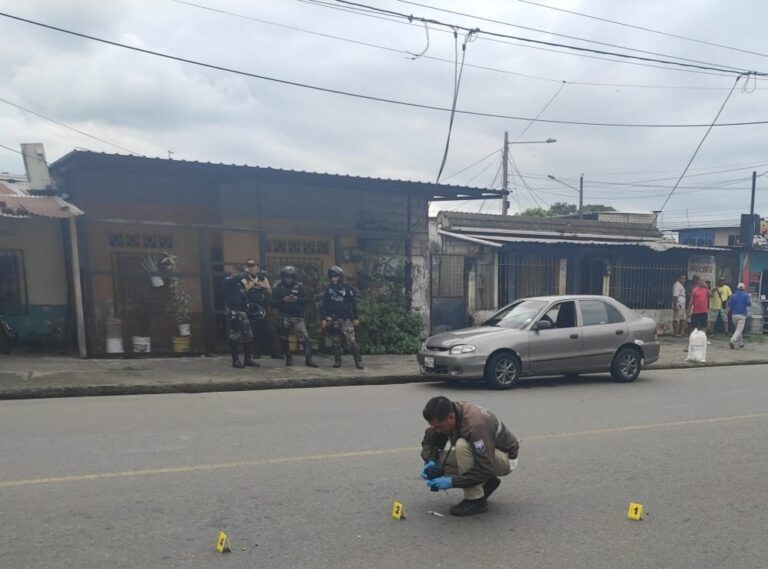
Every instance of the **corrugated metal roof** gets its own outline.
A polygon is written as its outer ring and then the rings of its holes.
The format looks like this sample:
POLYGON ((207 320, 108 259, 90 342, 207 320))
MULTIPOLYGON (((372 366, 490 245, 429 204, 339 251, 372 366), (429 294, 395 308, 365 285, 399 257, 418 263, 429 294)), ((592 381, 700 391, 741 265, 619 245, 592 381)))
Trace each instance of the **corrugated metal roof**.
POLYGON ((56 196, 29 196, 9 195, 0 195, 0 216, 16 218, 41 217, 60 219, 75 217, 83 214, 84 212, 75 206, 56 196))
POLYGON ((457 233, 441 230, 440 233, 456 239, 472 242, 485 241, 489 245, 493 243, 501 244, 516 243, 555 244, 583 245, 594 246, 636 246, 649 248, 657 252, 663 252, 671 250, 689 250, 719 252, 730 251, 726 248, 693 246, 680 244, 664 240, 646 241, 624 241, 569 239, 534 237, 523 237, 500 235, 457 233))
POLYGON ((388 187, 397 186, 406 186, 412 189, 433 193, 439 196, 441 190, 448 195, 460 194, 472 197, 486 197, 490 199, 501 198, 501 191, 485 188, 445 184, 430 182, 348 175, 248 165, 244 164, 230 164, 159 158, 80 150, 75 150, 62 157, 51 165, 52 171, 65 169, 71 164, 80 160, 89 159, 106 161, 111 160, 127 164, 133 162, 157 166, 197 168, 211 168, 235 171, 251 171, 263 176, 284 177, 294 176, 303 178, 316 177, 337 183, 341 181, 352 182, 365 182, 371 184, 384 185, 388 187))
POLYGON ((29 195, 30 184, 25 177, 5 175, 0 175, 0 217, 18 218, 43 217, 58 219, 74 217, 84 214, 84 212, 72 204, 57 196, 37 196, 29 195))

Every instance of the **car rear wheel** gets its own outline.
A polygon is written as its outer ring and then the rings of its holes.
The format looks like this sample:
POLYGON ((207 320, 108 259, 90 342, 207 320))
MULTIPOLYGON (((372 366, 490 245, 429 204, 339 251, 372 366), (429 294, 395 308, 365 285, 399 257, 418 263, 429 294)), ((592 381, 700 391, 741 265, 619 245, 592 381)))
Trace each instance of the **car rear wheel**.
POLYGON ((507 352, 501 352, 491 357, 486 364, 485 373, 485 379, 494 389, 509 389, 515 386, 519 380, 521 369, 520 360, 513 353, 507 352))
POLYGON ((624 383, 633 381, 639 376, 642 366, 642 356, 638 349, 626 346, 619 350, 614 357, 611 369, 611 375, 615 381, 624 383))

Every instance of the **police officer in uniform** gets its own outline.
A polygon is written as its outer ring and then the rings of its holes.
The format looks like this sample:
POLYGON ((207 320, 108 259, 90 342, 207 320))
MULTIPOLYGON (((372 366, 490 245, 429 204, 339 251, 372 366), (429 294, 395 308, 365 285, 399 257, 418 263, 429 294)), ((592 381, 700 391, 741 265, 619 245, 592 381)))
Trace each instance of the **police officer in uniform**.
POLYGON ((252 287, 247 291, 248 313, 254 337, 252 348, 253 358, 259 359, 265 346, 269 346, 270 335, 267 314, 267 310, 271 301, 272 289, 269 279, 259 263, 250 259, 245 266, 250 279, 253 283, 252 287))
POLYGON ((227 277, 224 281, 222 289, 223 299, 225 304, 228 332, 228 337, 232 358, 232 368, 242 368, 249 366, 258 367, 258 364, 253 361, 250 350, 253 342, 253 334, 248 314, 248 302, 247 297, 248 291, 254 286, 254 281, 248 272, 239 272, 227 277), (240 361, 239 354, 241 344, 243 349, 244 361, 240 361))
POLYGON ((288 340, 291 335, 297 335, 303 346, 306 367, 319 367, 312 361, 311 345, 306 326, 304 315, 304 309, 307 302, 307 297, 304 287, 298 279, 298 270, 292 266, 286 266, 281 269, 281 281, 273 288, 273 304, 277 307, 279 316, 279 332, 286 358, 286 366, 293 366, 293 359, 288 340))
POLYGON ((325 290, 322 301, 321 327, 331 336, 334 356, 334 368, 340 368, 342 364, 342 343, 346 344, 349 350, 353 355, 356 369, 365 369, 362 364, 359 345, 356 340, 355 327, 359 325, 357 306, 357 294, 355 290, 344 282, 344 272, 339 266, 332 266, 328 271, 328 276, 331 284, 325 290))
POLYGON ((498 417, 481 407, 467 402, 452 402, 448 398, 440 396, 429 399, 423 411, 424 418, 430 425, 424 436, 421 455, 424 462, 421 477, 426 480, 428 488, 434 491, 461 488, 464 492, 464 499, 449 510, 452 515, 465 516, 487 512, 487 500, 501 483, 500 477, 506 476, 517 467, 519 442, 498 417))

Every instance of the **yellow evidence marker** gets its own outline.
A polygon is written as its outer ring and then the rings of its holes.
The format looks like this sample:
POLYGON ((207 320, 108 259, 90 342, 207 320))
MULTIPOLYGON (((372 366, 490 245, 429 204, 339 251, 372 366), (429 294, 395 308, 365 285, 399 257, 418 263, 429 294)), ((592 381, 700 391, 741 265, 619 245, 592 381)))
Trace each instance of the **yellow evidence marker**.
POLYGON ((395 520, 402 520, 406 518, 404 510, 402 503, 398 501, 394 501, 392 509, 392 518, 395 520))
POLYGON ((219 534, 216 549, 217 552, 222 553, 231 552, 231 548, 229 540, 227 535, 222 531, 219 534))
POLYGON ((642 504, 631 502, 627 514, 627 518, 631 520, 639 521, 643 519, 644 515, 644 509, 642 504))

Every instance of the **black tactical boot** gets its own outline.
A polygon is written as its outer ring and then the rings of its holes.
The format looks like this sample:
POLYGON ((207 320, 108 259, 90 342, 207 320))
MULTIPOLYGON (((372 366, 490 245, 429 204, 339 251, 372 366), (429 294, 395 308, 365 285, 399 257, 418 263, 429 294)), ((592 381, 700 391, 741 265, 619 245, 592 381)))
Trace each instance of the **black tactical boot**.
POLYGON ((311 346, 309 342, 308 338, 303 341, 303 347, 305 358, 305 363, 306 367, 315 368, 319 366, 313 362, 311 350, 311 346))
POLYGON ((230 341, 230 347, 232 359, 232 367, 234 368, 241 369, 245 367, 241 362, 239 356, 238 346, 236 342, 230 341))
POLYGON ((488 512, 487 502, 485 498, 481 498, 476 500, 469 500, 465 499, 458 504, 449 509, 450 514, 456 516, 468 516, 488 512))
POLYGON ((355 345, 352 349, 352 353, 354 358, 355 364, 356 369, 360 370, 364 369, 362 362, 362 357, 361 357, 359 345, 355 345))
POLYGON ((342 365, 342 353, 341 346, 334 346, 333 348, 334 362, 333 367, 336 368, 340 368, 342 365))
POLYGON ((244 360, 243 364, 249 367, 259 367, 259 364, 256 363, 251 355, 253 348, 253 344, 246 344, 242 347, 245 349, 244 360))
POLYGON ((502 481, 497 477, 493 477, 485 483, 483 487, 484 491, 484 496, 486 500, 490 497, 493 492, 498 488, 502 481))

